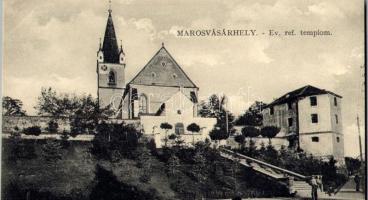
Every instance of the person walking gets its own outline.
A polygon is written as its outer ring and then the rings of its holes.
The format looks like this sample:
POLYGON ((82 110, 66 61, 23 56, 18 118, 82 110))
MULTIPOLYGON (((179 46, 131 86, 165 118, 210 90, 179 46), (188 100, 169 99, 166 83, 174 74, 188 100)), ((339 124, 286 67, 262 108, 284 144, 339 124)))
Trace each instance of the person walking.
POLYGON ((359 192, 360 190, 360 178, 358 174, 356 174, 354 178, 354 179, 356 186, 356 191, 359 192))
POLYGON ((320 174, 319 177, 318 175, 316 181, 317 183, 318 187, 322 193, 323 191, 323 186, 322 177, 320 174))
POLYGON ((312 200, 318 200, 317 189, 318 191, 318 186, 317 181, 315 176, 312 176, 310 182, 311 188, 312 186, 311 194, 312 200))

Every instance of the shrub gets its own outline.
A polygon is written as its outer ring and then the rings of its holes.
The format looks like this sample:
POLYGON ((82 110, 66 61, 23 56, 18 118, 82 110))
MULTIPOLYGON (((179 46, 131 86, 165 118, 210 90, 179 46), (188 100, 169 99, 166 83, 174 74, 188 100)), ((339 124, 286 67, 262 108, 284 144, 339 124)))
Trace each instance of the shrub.
POLYGON ((69 145, 70 145, 68 140, 69 138, 69 131, 68 133, 65 129, 60 136, 61 142, 62 147, 65 148, 69 147, 69 145))
POLYGON ((57 133, 59 125, 58 127, 58 123, 52 120, 48 122, 48 127, 46 129, 48 132, 53 133, 57 133))
POLYGON ((61 147, 61 146, 57 140, 52 139, 48 139, 44 145, 42 147, 42 156, 44 157, 45 161, 52 163, 55 163, 62 158, 61 147))
POLYGON ((243 147, 243 145, 245 141, 245 137, 242 135, 236 135, 234 139, 235 139, 235 140, 239 145, 239 149, 242 145, 243 147))
POLYGON ((247 126, 243 127, 241 131, 243 136, 248 137, 250 138, 259 136, 260 134, 260 133, 259 129, 256 128, 252 126, 247 126))
POLYGON ((41 133, 41 128, 38 126, 34 126, 26 128, 23 130, 24 134, 28 135, 32 135, 39 136, 41 133))
POLYGON ((35 149, 34 144, 33 142, 27 141, 21 139, 21 134, 17 132, 13 133, 12 132, 9 138, 9 147, 10 151, 7 155, 9 160, 12 161, 16 161, 19 159, 31 159, 36 157, 35 149))
POLYGON ((269 143, 271 143, 271 138, 273 138, 280 132, 280 128, 273 126, 266 126, 262 128, 261 131, 261 135, 266 138, 269 138, 269 143))
POLYGON ((117 124, 108 124, 103 122, 97 126, 97 132, 92 142, 91 153, 99 159, 111 160, 114 154, 122 156, 126 158, 134 158, 134 152, 138 145, 138 141, 141 136, 141 133, 137 131, 133 125, 117 124))
POLYGON ((147 147, 150 151, 152 155, 156 156, 157 154, 157 149, 156 144, 154 139, 150 139, 148 143, 147 142, 147 147))

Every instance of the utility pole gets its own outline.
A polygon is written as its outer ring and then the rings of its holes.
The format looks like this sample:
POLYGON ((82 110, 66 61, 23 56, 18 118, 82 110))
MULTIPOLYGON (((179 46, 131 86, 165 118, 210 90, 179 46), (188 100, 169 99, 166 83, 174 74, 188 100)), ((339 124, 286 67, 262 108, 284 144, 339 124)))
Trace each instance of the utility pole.
POLYGON ((360 154, 360 158, 361 162, 363 162, 362 147, 361 139, 360 130, 360 124, 359 115, 357 115, 357 122, 358 130, 359 142, 360 154))

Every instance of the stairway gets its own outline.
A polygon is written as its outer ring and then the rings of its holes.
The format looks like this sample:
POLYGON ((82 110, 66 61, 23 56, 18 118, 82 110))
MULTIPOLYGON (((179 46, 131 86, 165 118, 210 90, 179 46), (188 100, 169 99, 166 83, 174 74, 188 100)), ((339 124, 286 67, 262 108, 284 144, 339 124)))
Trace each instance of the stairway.
POLYGON ((312 188, 311 187, 307 182, 303 181, 294 181, 293 188, 297 192, 296 196, 303 197, 309 197, 311 196, 311 192, 312 188))
MULTIPOLYGON (((220 149, 220 155, 224 158, 229 159, 235 161, 244 166, 253 170, 257 173, 264 175, 267 177, 277 181, 281 184, 287 186, 290 190, 292 194, 292 191, 296 191, 296 197, 309 198, 311 197, 311 186, 307 183, 308 177, 279 167, 273 165, 260 160, 249 157, 232 151, 227 149, 220 149), (293 179, 291 188, 289 185, 289 180, 292 176, 293 179)), ((319 190, 318 195, 325 196, 319 190)))

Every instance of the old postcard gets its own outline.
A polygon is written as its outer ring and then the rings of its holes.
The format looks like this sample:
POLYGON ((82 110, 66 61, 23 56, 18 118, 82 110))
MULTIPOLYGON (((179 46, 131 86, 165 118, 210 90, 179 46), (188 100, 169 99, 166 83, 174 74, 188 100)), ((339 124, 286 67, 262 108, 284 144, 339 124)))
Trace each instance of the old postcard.
POLYGON ((150 0, 3 0, 2 77, 3 81, 1 127, 1 198, 5 200, 110 200, 233 199, 366 199, 366 127, 365 0, 150 0))

